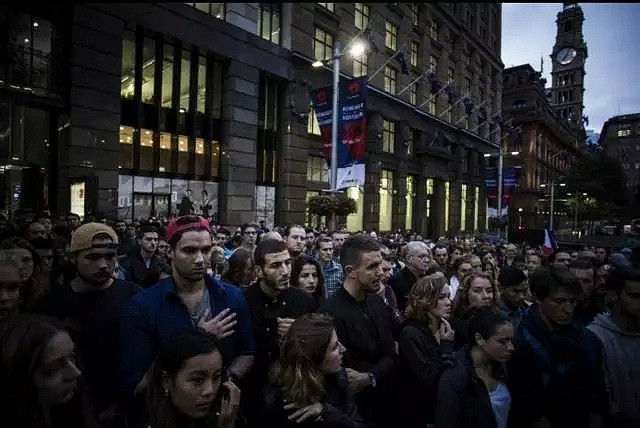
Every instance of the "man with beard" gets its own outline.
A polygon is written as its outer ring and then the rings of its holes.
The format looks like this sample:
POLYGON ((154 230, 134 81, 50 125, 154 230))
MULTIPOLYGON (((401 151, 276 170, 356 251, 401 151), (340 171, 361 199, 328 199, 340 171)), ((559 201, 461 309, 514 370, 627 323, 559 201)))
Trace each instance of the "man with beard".
POLYGON ((290 287, 290 281, 292 257, 290 251, 284 242, 272 239, 260 241, 254 253, 254 258, 258 280, 245 290, 245 295, 251 314, 253 329, 256 340, 255 364, 247 377, 247 381, 243 390, 243 400, 247 405, 247 409, 255 408, 254 401, 259 398, 259 392, 266 382, 269 368, 274 361, 279 357, 279 343, 286 334, 293 321, 306 313, 313 312, 315 307, 313 299, 307 294, 298 288, 290 287))
POLYGON ((125 273, 125 279, 135 283, 145 289, 157 283, 161 273, 161 269, 157 253, 159 237, 156 226, 149 224, 144 224, 140 229, 138 236, 138 241, 139 251, 133 254, 122 264, 122 268, 125 273))
POLYGON ((118 246, 118 236, 112 228, 102 223, 87 223, 77 228, 70 241, 71 262, 75 269, 75 276, 69 281, 64 283, 59 287, 55 287, 36 304, 35 311, 50 315, 70 323, 77 339, 78 355, 93 403, 97 411, 109 413, 108 408, 113 409, 118 398, 116 381, 117 360, 120 338, 119 324, 122 312, 128 300, 141 290, 135 284, 114 279, 113 274, 116 263, 116 250, 118 246))
POLYGON ((205 274, 213 247, 209 223, 204 217, 188 215, 173 220, 166 228, 166 239, 170 246, 167 255, 171 261, 172 275, 140 293, 130 300, 126 307, 121 325, 123 330, 120 352, 120 381, 123 394, 130 400, 136 387, 143 378, 160 348, 165 343, 174 335, 186 329, 200 329, 214 336, 222 353, 226 370, 225 377, 232 378, 237 385, 253 363, 254 342, 249 313, 242 291, 238 288, 217 280, 205 274))
POLYGON ((378 243, 372 237, 359 235, 347 239, 342 246, 340 253, 340 260, 345 272, 345 278, 343 286, 321 306, 320 312, 325 312, 333 316, 335 328, 338 339, 346 348, 344 360, 350 386, 354 394, 360 414, 370 426, 378 427, 395 426, 391 422, 396 415, 394 409, 390 409, 392 382, 396 358, 394 341, 386 307, 381 298, 368 290, 378 290, 383 277, 383 260, 378 243))
POLYGON ((305 230, 302 226, 296 225, 289 225, 286 229, 284 238, 289 252, 292 259, 293 258, 297 257, 304 252, 306 241, 306 234, 305 230))

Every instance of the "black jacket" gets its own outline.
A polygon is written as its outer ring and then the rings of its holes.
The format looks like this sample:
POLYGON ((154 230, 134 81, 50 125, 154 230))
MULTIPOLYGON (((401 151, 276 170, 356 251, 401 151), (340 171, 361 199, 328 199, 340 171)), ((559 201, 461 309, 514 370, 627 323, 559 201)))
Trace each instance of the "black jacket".
POLYGON ((513 341, 515 350, 508 363, 510 387, 513 401, 512 414, 518 427, 526 428, 541 418, 546 417, 554 428, 588 427, 591 413, 603 413, 607 402, 600 370, 602 366, 602 351, 600 341, 590 331, 574 323, 550 329, 545 322, 534 304, 527 311, 517 330, 513 341))
MULTIPOLYGON (((435 413, 436 428, 497 428, 497 424, 490 399, 489 393, 484 383, 476 374, 471 361, 470 352, 470 347, 466 346, 454 354, 453 365, 447 367, 440 378, 435 413)), ((497 365, 494 373, 501 373, 497 365)))
POLYGON ((399 310, 404 313, 406 306, 409 293, 411 289, 418 279, 407 267, 405 267, 395 275, 389 279, 388 284, 393 290, 396 296, 399 310))
POLYGON ((141 287, 146 289, 154 285, 159 281, 160 275, 162 272, 157 256, 155 255, 151 258, 149 267, 148 269, 139 251, 130 256, 122 265, 126 273, 125 280, 136 283, 141 287))
POLYGON ((259 411, 260 417, 256 419, 260 422, 254 428, 364 428, 368 426, 359 415, 353 396, 349 390, 346 372, 343 370, 337 374, 330 376, 325 376, 325 395, 323 403, 322 421, 309 420, 302 423, 288 420, 288 416, 294 411, 285 411, 281 388, 275 385, 270 384, 265 387, 261 394, 262 398, 261 407, 259 411))
POLYGON ((399 379, 397 399, 401 426, 406 427, 424 428, 428 424, 434 423, 434 415, 439 379, 445 368, 443 355, 452 353, 453 343, 449 341, 442 341, 439 345, 428 326, 414 320, 408 320, 399 336, 399 362, 398 367, 399 379))

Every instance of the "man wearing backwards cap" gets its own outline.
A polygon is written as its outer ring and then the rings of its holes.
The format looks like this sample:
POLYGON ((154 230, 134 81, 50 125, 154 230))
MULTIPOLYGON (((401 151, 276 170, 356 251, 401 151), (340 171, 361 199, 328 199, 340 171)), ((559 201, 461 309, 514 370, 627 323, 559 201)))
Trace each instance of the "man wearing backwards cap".
POLYGON ((182 216, 170 222, 166 230, 166 240, 169 244, 167 256, 171 262, 172 276, 143 291, 131 299, 124 313, 122 343, 120 355, 120 381, 123 392, 130 397, 148 369, 162 344, 175 334, 187 329, 201 329, 217 338, 227 370, 226 376, 238 383, 252 365, 255 346, 248 308, 241 289, 217 280, 206 274, 213 246, 210 227, 207 220, 199 216, 182 216))
POLYGON ((122 312, 128 300, 141 290, 135 284, 118 280, 113 278, 117 257, 118 236, 112 228, 102 223, 88 223, 78 227, 72 235, 70 243, 71 265, 75 267, 75 274, 70 281, 54 288, 37 303, 35 310, 69 322, 77 333, 78 354, 93 403, 99 413, 112 407, 118 398, 116 378, 117 374, 117 358, 120 341, 120 323, 122 312))

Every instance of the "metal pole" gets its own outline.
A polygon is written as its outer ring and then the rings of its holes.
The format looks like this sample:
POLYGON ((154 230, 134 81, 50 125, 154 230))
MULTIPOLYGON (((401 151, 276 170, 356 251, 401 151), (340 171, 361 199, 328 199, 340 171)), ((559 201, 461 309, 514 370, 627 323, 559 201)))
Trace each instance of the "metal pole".
POLYGON ((498 162, 498 200, 497 204, 498 208, 498 237, 502 236, 501 235, 501 225, 502 209, 503 187, 503 159, 504 153, 502 149, 502 143, 501 138, 499 143, 500 147, 498 162))
POLYGON ((555 181, 556 180, 552 179, 551 184, 550 205, 550 218, 549 225, 550 231, 553 231, 554 209, 554 205, 555 189, 555 181))
POLYGON ((579 197, 576 197, 575 211, 574 216, 574 225, 575 235, 578 239, 579 238, 578 231, 578 211, 580 199, 579 197))
POLYGON ((333 87, 332 110, 332 131, 331 162, 331 192, 337 192, 337 168, 338 146, 338 122, 339 114, 338 110, 339 90, 340 64, 341 51, 340 42, 337 40, 334 46, 333 63, 333 87))

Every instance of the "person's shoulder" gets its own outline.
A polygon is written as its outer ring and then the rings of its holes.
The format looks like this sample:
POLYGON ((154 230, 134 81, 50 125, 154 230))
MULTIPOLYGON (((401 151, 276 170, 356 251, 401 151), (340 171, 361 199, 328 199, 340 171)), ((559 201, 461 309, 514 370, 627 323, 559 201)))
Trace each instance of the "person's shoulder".
POLYGON ((160 300, 166 295, 172 285, 172 278, 170 277, 159 281, 154 285, 148 288, 140 290, 132 296, 130 300, 135 303, 139 305, 145 306, 149 306, 158 304, 160 300))
POLYGON ((142 287, 131 281, 116 279, 115 282, 116 287, 121 290, 126 294, 132 296, 137 294, 143 291, 142 287))

